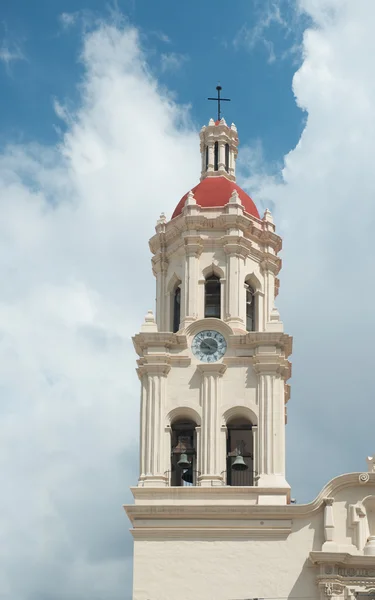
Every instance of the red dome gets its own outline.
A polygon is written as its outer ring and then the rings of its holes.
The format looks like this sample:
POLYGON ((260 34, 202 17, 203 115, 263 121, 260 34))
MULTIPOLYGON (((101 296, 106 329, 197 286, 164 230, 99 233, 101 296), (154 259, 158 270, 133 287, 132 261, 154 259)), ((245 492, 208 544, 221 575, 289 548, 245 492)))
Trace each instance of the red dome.
MULTIPOLYGON (((196 186, 192 190, 197 204, 203 208, 220 207, 224 207, 229 201, 231 194, 235 189, 238 193, 244 208, 245 212, 259 219, 260 217, 257 209, 252 199, 235 183, 229 180, 224 176, 206 177, 196 186)), ((187 192, 179 202, 171 218, 173 218, 181 214, 188 194, 187 192)))

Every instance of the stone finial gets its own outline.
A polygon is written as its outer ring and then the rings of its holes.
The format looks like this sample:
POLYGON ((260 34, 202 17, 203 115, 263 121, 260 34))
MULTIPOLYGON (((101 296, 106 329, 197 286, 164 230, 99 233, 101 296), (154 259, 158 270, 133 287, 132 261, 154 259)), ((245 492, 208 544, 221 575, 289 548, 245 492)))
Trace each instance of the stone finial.
POLYGON ((161 213, 161 214, 156 224, 156 228, 155 228, 157 233, 160 233, 165 231, 165 225, 167 221, 166 217, 164 213, 161 213))
POLYGON ((371 457, 367 457, 368 472, 371 473, 375 472, 375 456, 371 457))
POLYGON ((237 132, 237 128, 235 124, 233 122, 230 127, 230 129, 236 132, 237 132))
POLYGON ((157 326, 154 315, 152 310, 149 310, 146 315, 145 318, 144 322, 141 327, 141 332, 157 332, 157 326))
POLYGON ((185 202, 185 206, 197 205, 196 204, 196 202, 193 191, 191 189, 188 194, 185 202))
POLYGON ((224 125, 227 126, 227 124, 224 118, 221 118, 220 122, 219 123, 220 125, 224 125))
POLYGON ((211 118, 209 121, 208 125, 210 126, 214 126, 215 125, 215 121, 211 118))
POLYGON ((238 204, 242 204, 240 197, 237 191, 238 190, 233 190, 233 191, 230 197, 229 202, 230 203, 238 204))
POLYGON ((270 321, 275 322, 280 322, 280 314, 277 308, 275 307, 274 307, 271 312, 270 315, 270 321))
POLYGON ((267 207, 264 213, 263 220, 273 224, 274 223, 273 218, 271 212, 267 207))

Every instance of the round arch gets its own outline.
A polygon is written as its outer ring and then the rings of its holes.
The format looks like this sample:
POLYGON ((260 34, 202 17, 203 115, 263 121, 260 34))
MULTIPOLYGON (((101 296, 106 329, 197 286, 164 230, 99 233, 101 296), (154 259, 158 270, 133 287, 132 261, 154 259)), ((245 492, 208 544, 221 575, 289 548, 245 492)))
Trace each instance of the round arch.
POLYGON ((232 407, 227 410, 223 413, 223 419, 226 426, 231 420, 236 419, 240 419, 242 418, 250 422, 253 426, 257 426, 258 421, 257 415, 249 408, 240 404, 239 406, 232 407))
POLYGON ((166 417, 166 425, 172 426, 175 421, 182 419, 187 419, 195 422, 196 426, 201 426, 201 416, 197 411, 190 407, 185 406, 181 406, 171 410, 166 417))

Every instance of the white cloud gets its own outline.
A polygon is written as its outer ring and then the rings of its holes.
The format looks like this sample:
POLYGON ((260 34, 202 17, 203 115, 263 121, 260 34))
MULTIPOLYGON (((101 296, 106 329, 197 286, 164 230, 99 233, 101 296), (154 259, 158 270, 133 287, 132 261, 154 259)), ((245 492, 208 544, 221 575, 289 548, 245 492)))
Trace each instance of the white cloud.
POLYGON ((373 76, 375 5, 371 0, 300 0, 300 7, 313 21, 313 26, 306 30, 303 42, 303 64, 294 77, 294 91, 298 105, 307 111, 306 127, 297 146, 285 159, 282 183, 249 179, 248 184, 255 198, 267 204, 271 198, 276 204, 276 220, 284 239, 283 266, 279 304, 288 331, 295 336, 292 389, 288 428, 289 468, 297 499, 309 499, 330 478, 342 472, 365 469, 365 456, 374 452, 373 431, 374 419, 373 362, 375 271, 373 232, 375 220, 375 189, 374 166, 375 144, 375 84, 373 76))
POLYGON ((3 291, 0 296, 0 371, 1 393, 0 422, 0 533, 1 537, 0 586, 4 598, 26 600, 130 598, 132 544, 122 503, 130 500, 129 486, 137 481, 139 384, 135 372, 135 357, 130 337, 138 331, 147 309, 153 307, 155 292, 147 241, 162 210, 171 212, 180 197, 189 189, 199 173, 198 141, 188 124, 190 116, 161 91, 148 70, 134 29, 102 25, 85 36, 81 59, 86 73, 80 87, 82 104, 68 118, 65 109, 56 101, 56 112, 66 120, 68 130, 57 147, 9 146, 0 157, 0 271, 3 291))
POLYGON ((79 11, 78 11, 70 13, 66 12, 61 13, 59 18, 61 23, 64 28, 68 28, 74 26, 79 18, 80 14, 79 11))
POLYGON ((161 54, 161 68, 162 72, 179 70, 186 62, 189 58, 187 56, 182 54, 172 52, 170 53, 165 53, 161 54))
POLYGON ((12 45, 5 41, 4 40, 0 48, 0 61, 4 63, 8 68, 11 63, 21 60, 25 59, 24 55, 21 50, 17 45, 12 45))

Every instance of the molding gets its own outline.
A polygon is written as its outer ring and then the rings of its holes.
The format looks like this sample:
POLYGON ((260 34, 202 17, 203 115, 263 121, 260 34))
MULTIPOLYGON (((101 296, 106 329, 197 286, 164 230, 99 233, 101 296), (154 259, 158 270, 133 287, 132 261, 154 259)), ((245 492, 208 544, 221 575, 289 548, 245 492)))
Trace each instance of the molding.
POLYGON ((270 539, 274 540, 281 539, 286 539, 291 533, 291 527, 280 528, 276 529, 272 528, 265 528, 261 530, 258 528, 240 528, 236 529, 231 527, 229 528, 223 528, 217 527, 210 529, 204 527, 200 528, 186 528, 182 527, 170 528, 159 528, 143 527, 130 530, 132 535, 135 540, 142 540, 159 539, 162 541, 169 539, 179 539, 184 540, 188 539, 199 540, 216 540, 257 539, 270 539))
POLYGON ((225 372, 227 369, 227 365, 223 363, 217 362, 215 363, 201 363, 197 366, 197 370, 201 372, 204 375, 210 375, 214 374, 218 376, 222 376, 225 372))
POLYGON ((165 332, 141 332, 132 337, 133 344, 138 356, 143 357, 145 352, 149 348, 160 348, 162 347, 168 350, 172 349, 177 350, 183 350, 187 348, 187 343, 186 336, 177 333, 165 332))
POLYGON ((286 359, 292 352, 292 337, 282 332, 249 332, 245 334, 232 335, 230 341, 231 347, 240 349, 247 348, 259 348, 263 346, 274 346, 282 351, 286 359))
POLYGON ((212 329, 219 332, 227 338, 233 337, 233 329, 226 323, 222 319, 212 318, 208 318, 200 319, 191 323, 186 327, 185 332, 187 337, 192 337, 201 331, 208 329, 212 329))

